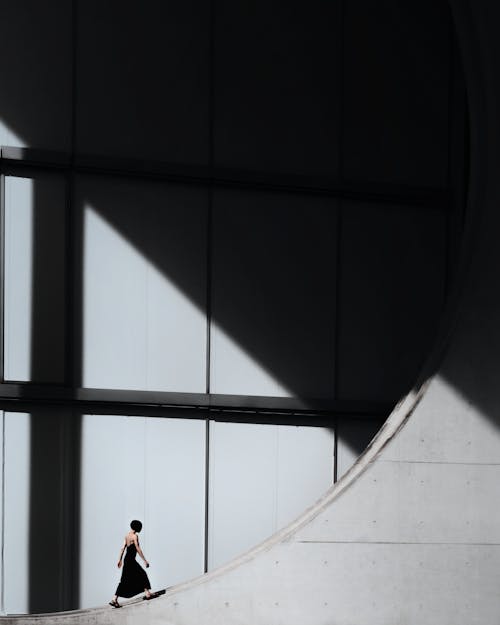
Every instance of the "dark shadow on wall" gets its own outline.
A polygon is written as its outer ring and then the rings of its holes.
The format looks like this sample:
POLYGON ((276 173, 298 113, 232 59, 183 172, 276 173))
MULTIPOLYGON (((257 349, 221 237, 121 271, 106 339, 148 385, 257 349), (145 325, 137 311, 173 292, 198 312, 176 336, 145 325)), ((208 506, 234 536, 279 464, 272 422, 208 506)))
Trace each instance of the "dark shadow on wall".
POLYGON ((80 441, 81 416, 66 410, 48 407, 31 411, 29 554, 29 578, 28 603, 30 614, 72 609, 79 606, 79 577, 80 559, 79 555, 80 441))
MULTIPOLYGON (((31 411, 30 453, 29 585, 28 598, 30 614, 72 609, 79 606, 80 487, 81 415, 70 409, 56 406, 46 407, 31 411)), ((64 255, 65 249, 65 202, 60 202, 65 196, 65 183, 43 175, 34 179, 33 198, 32 261, 31 358, 30 379, 39 383, 63 383, 68 374, 65 370, 65 338, 67 334, 65 311, 66 271, 64 255)))
POLYGON ((0 73, 2 85, 0 104, 0 119, 27 146, 69 150, 71 98, 71 11, 72 3, 64 0, 54 0, 50 6, 31 1, 18 3, 9 1, 2 4, 0 33, 4 52, 0 58, 0 73), (59 94, 56 102, 53 97, 54 92, 59 94))
MULTIPOLYGON (((336 432, 338 437, 337 448, 344 446, 352 455, 356 457, 360 455, 382 426, 385 420, 383 419, 369 419, 344 417, 338 419, 336 432)), ((344 471, 347 467, 343 467, 344 471)))

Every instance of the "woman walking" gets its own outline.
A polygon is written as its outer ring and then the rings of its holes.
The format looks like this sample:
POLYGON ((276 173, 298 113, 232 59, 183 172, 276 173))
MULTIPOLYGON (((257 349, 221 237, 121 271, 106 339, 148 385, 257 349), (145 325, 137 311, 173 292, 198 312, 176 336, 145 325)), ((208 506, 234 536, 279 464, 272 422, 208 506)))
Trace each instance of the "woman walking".
POLYGON ((142 558, 147 569, 149 564, 140 548, 138 534, 142 528, 142 523, 137 520, 133 520, 130 525, 131 529, 125 537, 123 545, 119 555, 118 568, 122 568, 122 560, 124 552, 126 552, 123 562, 123 569, 121 579, 116 591, 115 595, 109 603, 112 607, 117 608, 121 607, 118 601, 118 597, 130 598, 144 591, 146 600, 151 599, 152 595, 150 591, 151 587, 148 577, 145 571, 136 560, 136 553, 142 558))

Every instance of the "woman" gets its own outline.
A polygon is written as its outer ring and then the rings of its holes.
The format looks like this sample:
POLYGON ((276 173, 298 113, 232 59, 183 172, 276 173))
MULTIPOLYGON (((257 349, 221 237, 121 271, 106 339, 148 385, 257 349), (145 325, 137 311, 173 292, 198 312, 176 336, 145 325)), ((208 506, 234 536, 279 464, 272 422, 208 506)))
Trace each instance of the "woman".
POLYGON ((123 555, 126 550, 123 566, 122 576, 114 597, 109 603, 112 607, 117 608, 121 607, 118 601, 118 597, 130 598, 144 591, 146 600, 152 599, 150 582, 146 573, 136 560, 136 554, 138 553, 145 563, 147 569, 149 564, 140 548, 138 534, 142 528, 142 523, 137 520, 133 520, 130 525, 131 530, 125 537, 123 545, 119 555, 118 568, 122 568, 122 561, 123 555))

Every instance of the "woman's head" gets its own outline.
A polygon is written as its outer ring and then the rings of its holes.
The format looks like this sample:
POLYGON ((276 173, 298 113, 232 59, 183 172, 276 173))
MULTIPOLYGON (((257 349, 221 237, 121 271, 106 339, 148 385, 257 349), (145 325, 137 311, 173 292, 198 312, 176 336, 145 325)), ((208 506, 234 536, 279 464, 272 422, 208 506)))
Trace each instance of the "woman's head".
POLYGON ((142 524, 141 521, 137 520, 132 520, 130 524, 131 529, 136 532, 138 533, 140 532, 142 528, 142 524))

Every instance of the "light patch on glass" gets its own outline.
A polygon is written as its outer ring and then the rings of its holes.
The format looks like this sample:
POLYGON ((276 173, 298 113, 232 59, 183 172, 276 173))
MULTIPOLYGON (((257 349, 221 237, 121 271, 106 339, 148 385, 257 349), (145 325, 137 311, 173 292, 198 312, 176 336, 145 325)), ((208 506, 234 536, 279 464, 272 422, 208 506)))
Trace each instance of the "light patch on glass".
MULTIPOLYGON (((163 273, 157 269, 147 257, 147 246, 143 254, 92 207, 85 208, 83 332, 84 336, 83 383, 86 388, 100 388, 189 392, 205 392, 205 379, 206 320, 203 312, 163 273)), ((143 239, 146 244, 149 236, 147 219, 141 224, 144 228, 143 239)))
POLYGON ((6 380, 21 381, 31 381, 31 349, 33 257, 34 186, 33 179, 14 177, 6 177, 5 182, 5 318, 4 323, 5 345, 4 363, 6 380))
POLYGON ((28 147, 26 141, 19 136, 4 120, 0 120, 0 145, 23 148, 28 147))
POLYGON ((4 609, 7 614, 25 613, 29 612, 29 575, 30 493, 30 415, 25 413, 5 413, 5 443, 4 474, 5 484, 4 507, 4 552, 3 556, 4 576, 4 609))
POLYGON ((219 326, 213 321, 211 332, 211 392, 223 394, 253 395, 283 397, 288 397, 294 394, 248 353, 219 326))

